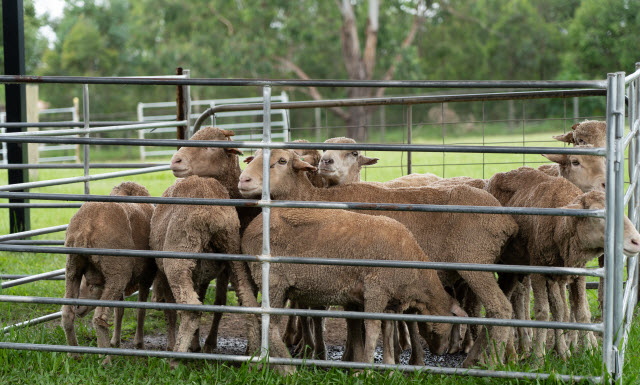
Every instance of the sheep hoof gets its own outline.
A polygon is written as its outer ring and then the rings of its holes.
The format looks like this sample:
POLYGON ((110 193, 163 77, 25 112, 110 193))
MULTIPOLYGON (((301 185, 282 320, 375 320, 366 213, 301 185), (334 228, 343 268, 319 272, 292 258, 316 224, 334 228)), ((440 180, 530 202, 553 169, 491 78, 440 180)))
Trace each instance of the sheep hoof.
POLYGON ((106 356, 102 362, 103 367, 104 366, 108 366, 111 365, 112 361, 111 356, 107 355, 109 356, 106 356))
POLYGON ((179 361, 175 360, 170 360, 169 365, 169 366, 171 370, 175 370, 179 365, 179 361))
POLYGON ((139 349, 140 350, 144 349, 144 342, 142 341, 137 341, 133 343, 135 344, 134 345, 135 349, 139 349))

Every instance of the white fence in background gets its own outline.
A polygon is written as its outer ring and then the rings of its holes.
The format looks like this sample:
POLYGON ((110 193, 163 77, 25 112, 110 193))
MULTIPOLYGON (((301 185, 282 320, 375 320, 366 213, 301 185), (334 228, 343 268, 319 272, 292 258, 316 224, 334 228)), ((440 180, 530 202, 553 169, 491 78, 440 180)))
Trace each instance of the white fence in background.
MULTIPOLYGON (((77 149, 77 145, 69 144, 58 145, 41 143, 38 147, 39 163, 50 163, 68 161, 73 161, 78 162, 79 160, 77 149), (42 156, 43 153, 50 153, 53 151, 68 151, 73 150, 73 155, 42 156)), ((65 108, 45 109, 39 111, 39 116, 45 115, 49 116, 57 114, 71 114, 71 121, 75 122, 79 121, 78 111, 76 107, 67 107, 65 108)), ((3 141, 0 153, 2 157, 0 164, 8 164, 7 153, 7 143, 3 141)), ((0 123, 4 123, 6 120, 6 112, 0 112, 0 123)), ((6 127, 0 127, 0 133, 4 134, 6 131, 6 127)), ((40 130, 46 130, 46 128, 40 128, 40 130)), ((60 130, 60 127, 55 128, 60 130)))
MULTIPOLYGON (((237 132, 234 137, 235 141, 248 140, 262 140, 263 115, 262 111, 235 111, 215 113, 215 122, 213 117, 210 124, 219 128, 233 130, 237 132), (233 121, 243 117, 254 117, 253 122, 241 122, 233 121)), ((137 110, 138 120, 142 122, 164 121, 176 119, 176 114, 160 114, 171 108, 176 111, 176 101, 170 102, 138 103, 137 110)), ((205 100, 191 100, 187 102, 190 107, 189 122, 195 121, 200 115, 202 107, 208 108, 222 105, 235 104, 262 103, 263 97, 215 99, 205 100)), ((271 114, 272 139, 279 141, 290 141, 290 125, 289 110, 279 109, 272 109, 271 114)), ((175 148, 167 149, 147 150, 144 146, 140 146, 140 160, 145 161, 146 157, 171 155, 175 154, 175 148)), ((175 128, 168 127, 154 129, 140 130, 138 133, 140 140, 153 134, 176 132, 175 128)), ((289 102, 288 96, 285 91, 280 94, 272 96, 271 102, 289 102)))

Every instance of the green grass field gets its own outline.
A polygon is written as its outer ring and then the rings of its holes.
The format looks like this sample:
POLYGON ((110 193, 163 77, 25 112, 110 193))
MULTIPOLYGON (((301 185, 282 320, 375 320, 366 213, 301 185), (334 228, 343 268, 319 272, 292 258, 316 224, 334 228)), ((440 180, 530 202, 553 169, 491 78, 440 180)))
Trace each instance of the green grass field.
MULTIPOLYGON (((247 365, 233 366, 226 364, 200 361, 186 362, 175 370, 170 370, 166 359, 117 357, 112 365, 103 368, 100 357, 89 355, 78 361, 67 358, 66 354, 0 350, 0 384, 109 384, 132 383, 140 384, 189 383, 314 383, 378 383, 401 384, 417 383, 448 384, 523 384, 556 383, 556 380, 534 381, 483 379, 460 376, 452 377, 423 374, 372 373, 362 376, 353 376, 348 370, 306 368, 289 377, 283 377, 271 370, 250 370, 247 365)), ((448 177, 463 175, 486 178, 497 172, 509 170, 526 164, 535 167, 546 160, 538 155, 528 155, 413 153, 413 172, 429 172, 448 177)), ((506 366, 498 369, 580 375, 601 375, 601 351, 592 352, 573 352, 572 358, 565 362, 551 354, 536 370, 525 363, 508 362, 506 366)), ((56 254, 0 253, 0 274, 33 274, 63 268, 66 256, 56 254)), ((65 345, 64 334, 57 320, 0 336, 1 341, 65 345)), ((112 186, 124 180, 134 180, 146 186, 153 196, 159 196, 175 179, 169 171, 91 182, 91 194, 108 194, 112 186)), ((407 153, 370 152, 366 155, 380 158, 380 162, 362 174, 365 180, 384 181, 406 174, 407 153)), ((58 306, 0 303, 0 323, 6 325, 60 310, 58 306)), ((624 364, 624 384, 640 383, 640 324, 636 321, 632 328, 624 364)), ((484 139, 486 144, 521 146, 546 146, 563 144, 550 140, 550 132, 529 133, 523 145, 522 134, 496 135, 484 139)), ((61 297, 65 294, 63 281, 41 281, 4 290, 1 294, 61 297)), ((35 229, 68 223, 76 209, 31 209, 31 227, 35 229)), ((33 189, 33 192, 82 194, 84 185, 76 183, 66 185, 33 189)), ((81 170, 39 170, 37 180, 44 180, 83 175, 81 170)), ((95 346, 95 337, 87 319, 80 323, 79 335, 80 345, 95 346)), ((165 330, 161 312, 149 311, 144 331, 151 333, 158 329, 165 330)), ((483 144, 482 135, 447 138, 446 144, 483 144)), ((132 338, 135 324, 133 311, 126 311, 123 338, 132 338)), ((0 235, 9 233, 8 209, 0 209, 0 235)), ((588 293, 593 316, 598 316, 595 291, 588 293)), ((35 237, 37 239, 63 239, 63 232, 35 237)), ((414 140, 415 143, 443 144, 442 138, 427 140, 414 140)), ((0 171, 0 184, 7 184, 7 171, 0 171)), ((92 175, 114 170, 93 170, 92 175)), ((102 161, 105 157, 95 156, 102 161)))

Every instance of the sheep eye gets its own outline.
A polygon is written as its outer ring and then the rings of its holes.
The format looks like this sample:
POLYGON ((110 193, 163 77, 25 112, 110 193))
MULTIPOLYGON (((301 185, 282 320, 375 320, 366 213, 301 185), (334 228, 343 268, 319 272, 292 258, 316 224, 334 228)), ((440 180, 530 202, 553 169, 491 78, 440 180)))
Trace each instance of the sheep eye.
POLYGON ((580 145, 584 145, 585 143, 586 142, 582 139, 579 139, 578 142, 580 145))
POLYGON ((286 159, 282 158, 280 158, 278 162, 279 164, 283 164, 283 165, 287 163, 286 159))
POLYGON ((358 156, 358 152, 357 151, 353 151, 351 154, 356 157, 358 156))
POLYGON ((580 162, 576 160, 573 160, 572 163, 573 166, 579 166, 580 164, 580 162))

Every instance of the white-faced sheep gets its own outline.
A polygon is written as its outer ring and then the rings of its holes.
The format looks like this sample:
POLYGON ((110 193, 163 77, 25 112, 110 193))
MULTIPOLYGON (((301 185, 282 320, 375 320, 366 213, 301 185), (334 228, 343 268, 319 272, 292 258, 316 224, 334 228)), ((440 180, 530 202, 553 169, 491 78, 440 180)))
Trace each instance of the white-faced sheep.
MULTIPOLYGON (((412 308, 421 314, 434 315, 466 315, 454 299, 447 294, 434 270, 324 265, 272 264, 270 271, 270 294, 271 306, 283 307, 287 298, 307 306, 339 305, 347 308, 360 307, 367 312, 400 311, 412 308)), ((392 219, 339 210, 324 211, 308 209, 273 209, 271 213, 271 253, 275 255, 293 255, 305 257, 327 257, 347 259, 403 260, 429 261, 405 226, 392 219)), ((262 246, 262 215, 250 224, 242 238, 242 251, 246 254, 260 254, 262 246)), ((433 325, 430 333, 423 331, 430 347, 436 354, 442 354, 448 346, 451 332, 451 324, 438 323, 433 325)), ((365 346, 361 356, 355 356, 356 361, 372 362, 380 330, 380 320, 365 320, 366 328, 365 346)), ((251 271, 255 280, 260 283, 262 270, 259 263, 251 263, 251 271)), ((276 355, 289 355, 281 340, 277 339, 279 343, 271 347, 276 355)), ((279 335, 279 317, 273 317, 273 327, 279 335)), ((384 356, 384 363, 393 363, 393 357, 384 356)), ((303 167, 313 167, 297 159, 303 167)))
MULTIPOLYGON (((503 262, 510 264, 528 264, 540 266, 584 267, 586 262, 598 256, 603 252, 604 242, 604 220, 600 218, 514 215, 520 230, 503 255, 503 262)), ((573 184, 562 178, 551 177, 537 170, 524 167, 505 173, 498 173, 489 180, 487 188, 506 207, 537 207, 581 209, 604 209, 604 193, 596 191, 584 193, 573 184)), ((534 307, 536 320, 549 320, 549 304, 555 321, 567 321, 567 308, 564 291, 565 277, 532 275, 531 279, 535 303, 534 307)), ((640 251, 640 236, 629 220, 625 218, 624 235, 624 254, 634 254, 640 251)), ((586 301, 582 298, 572 298, 585 292, 583 288, 573 288, 573 294, 570 298, 577 322, 590 322, 590 313, 585 309, 586 301)), ((547 329, 536 329, 536 336, 534 340, 534 354, 538 357, 543 356, 547 329)), ((568 354, 563 332, 556 330, 556 348, 560 354, 568 354)))
MULTIPOLYGON (((66 233, 65 246, 70 247, 149 250, 150 221, 153 213, 153 205, 141 203, 88 202, 83 204, 71 219, 66 233)), ((146 301, 156 270, 155 264, 152 259, 137 257, 118 257, 114 256, 69 254, 66 261, 65 284, 65 298, 78 298, 82 279, 85 280, 87 297, 104 300, 119 300, 139 289, 139 301, 146 301)), ((97 347, 109 347, 109 308, 97 307, 94 313, 93 322, 97 337, 97 347)), ((89 310, 88 306, 77 309, 65 304, 62 308, 62 325, 69 345, 78 346, 74 323, 75 314, 81 315, 89 310)), ((124 182, 112 188, 111 195, 137 196, 149 196, 147 189, 135 182, 124 182)), ((138 321, 134 343, 136 347, 143 348, 143 332, 144 308, 137 311, 138 321)), ((118 346, 120 342, 120 330, 122 310, 117 310, 116 315, 116 330, 111 341, 111 346, 118 346)), ((111 358, 105 357, 105 363, 109 362, 111 358)))
MULTIPOLYGON (((442 262, 457 262, 496 263, 499 259, 503 248, 509 239, 517 230, 517 225, 510 216, 474 214, 384 211, 374 212, 393 218, 406 226, 416 238, 425 253, 432 259, 442 262)), ((295 152, 284 150, 273 150, 271 157, 271 194, 273 199, 301 200, 406 203, 453 205, 499 206, 497 200, 485 191, 464 185, 435 188, 424 187, 420 188, 392 189, 359 183, 325 189, 314 188, 305 175, 305 171, 314 169, 310 164, 301 161, 295 152)), ((512 308, 492 273, 483 272, 460 271, 443 274, 449 280, 464 279, 485 306, 488 316, 496 318, 511 318, 512 308)), ((241 175, 239 187, 242 194, 247 197, 260 196, 262 189, 262 153, 247 166, 241 175)), ((502 344, 508 342, 507 327, 490 327, 489 335, 499 348, 496 356, 500 361, 503 355, 502 344)), ((486 338, 475 344, 464 364, 468 366, 476 362, 490 346, 486 338)))

